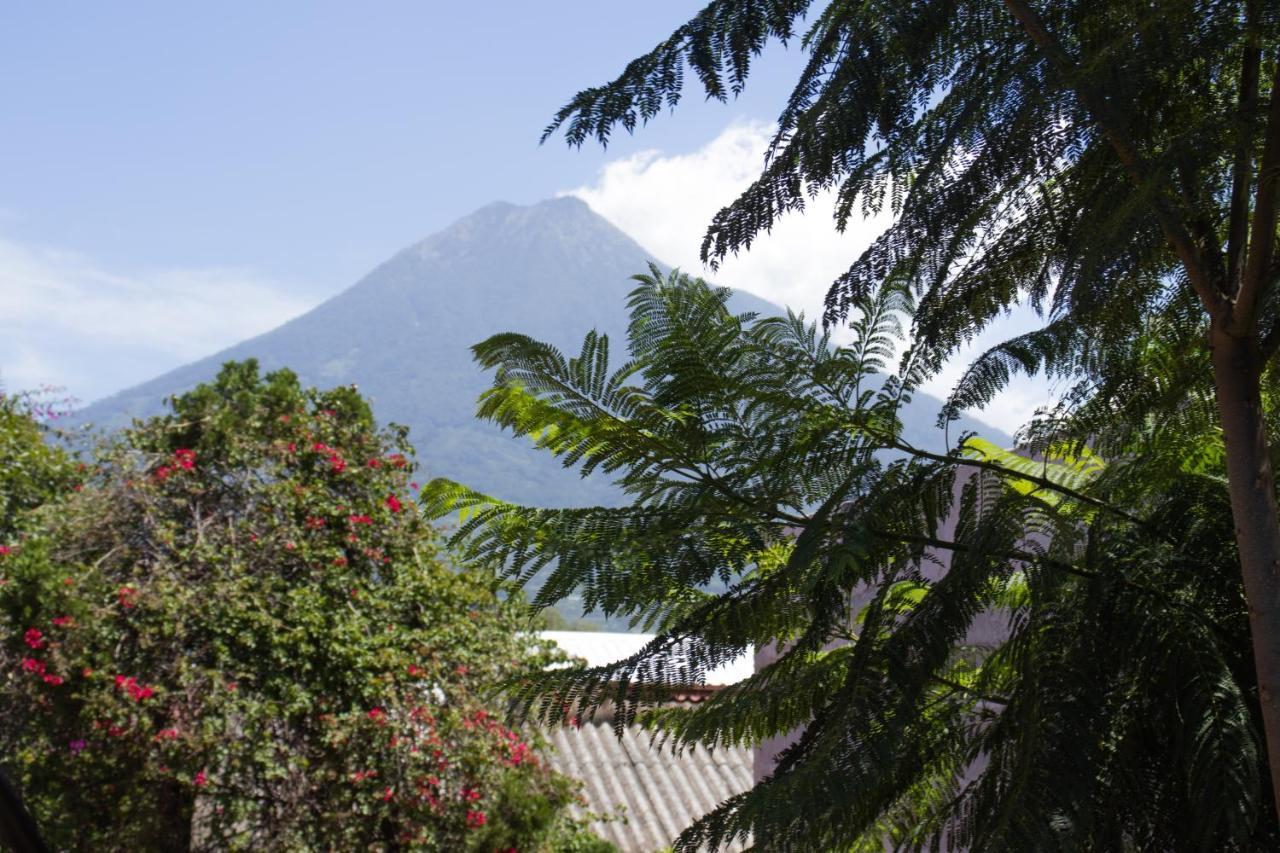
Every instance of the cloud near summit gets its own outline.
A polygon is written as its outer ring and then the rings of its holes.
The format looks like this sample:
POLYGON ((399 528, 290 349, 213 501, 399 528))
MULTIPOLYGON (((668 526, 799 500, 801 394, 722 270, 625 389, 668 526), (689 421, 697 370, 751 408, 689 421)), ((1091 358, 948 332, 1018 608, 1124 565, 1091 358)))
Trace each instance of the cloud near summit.
MULTIPOLYGON (((769 234, 760 235, 748 251, 725 259, 714 274, 700 262, 699 250, 706 228, 718 211, 733 201, 760 173, 773 127, 764 122, 734 122, 703 147, 684 155, 647 150, 606 163, 593 182, 560 193, 580 198, 662 261, 727 286, 742 289, 815 319, 820 318, 827 287, 892 222, 888 210, 870 219, 851 221, 844 234, 837 232, 834 224, 835 194, 827 191, 808 202, 805 212, 784 215, 769 234)), ((1031 310, 1016 309, 960 351, 922 390, 945 398, 971 359, 998 342, 1039 325, 1031 310)), ((1001 395, 975 417, 1012 434, 1050 397, 1046 382, 1017 376, 1001 395)))
POLYGON ((852 223, 843 235, 834 227, 834 193, 824 193, 809 203, 803 215, 785 215, 769 234, 759 236, 748 252, 725 259, 715 273, 701 264, 699 253, 702 236, 715 214, 735 199, 760 173, 773 127, 763 122, 735 122, 703 147, 690 153, 670 155, 650 150, 606 163, 594 182, 561 193, 579 197, 664 262, 805 313, 808 318, 820 317, 826 288, 889 223, 887 215, 852 223))

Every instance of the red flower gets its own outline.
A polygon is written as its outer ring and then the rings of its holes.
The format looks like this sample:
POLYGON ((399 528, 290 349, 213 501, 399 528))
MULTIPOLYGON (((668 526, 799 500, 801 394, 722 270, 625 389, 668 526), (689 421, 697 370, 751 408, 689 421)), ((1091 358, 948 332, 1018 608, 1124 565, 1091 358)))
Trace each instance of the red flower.
POLYGON ((176 728, 167 728, 158 731, 154 738, 157 740, 173 740, 178 738, 178 732, 176 728))
POLYGON ((466 823, 468 827, 475 828, 483 827, 486 822, 486 816, 484 812, 480 811, 472 811, 468 810, 466 817, 466 823))
POLYGON ((376 469, 381 467, 381 460, 375 457, 376 458, 371 458, 366 462, 367 467, 371 468, 376 469))
POLYGON ((63 683, 63 678, 55 674, 46 674, 43 678, 44 682, 53 686, 57 686, 63 683))
POLYGON ((482 797, 478 790, 468 787, 461 790, 462 799, 468 802, 473 802, 477 801, 482 797))
POLYGON ((24 634, 23 638, 25 643, 32 649, 38 649, 42 647, 45 642, 41 631, 33 627, 28 629, 24 634))
POLYGON ((206 771, 202 770, 197 772, 192 782, 197 786, 203 786, 207 784, 206 771))
POLYGON ((368 712, 369 719, 382 726, 386 721, 386 715, 384 710, 379 707, 375 707, 368 712))
POLYGON ((12 549, 8 546, 0 545, 0 556, 5 556, 12 553, 12 549))
POLYGON ((350 515, 348 519, 350 523, 354 525, 359 524, 364 524, 368 525, 373 523, 372 518, 368 515, 350 515))
POLYGON ((347 565, 347 560, 345 556, 339 556, 334 559, 333 564, 339 566, 343 566, 347 565))
POLYGON ((292 542, 286 542, 285 545, 286 550, 292 551, 296 549, 296 544, 292 542))
POLYGON ((385 802, 391 800, 394 795, 394 789, 391 787, 387 787, 384 792, 381 799, 385 802))
POLYGON ((326 521, 323 517, 310 516, 306 520, 305 524, 309 529, 318 530, 324 528, 326 521))
POLYGON ((396 513, 400 512, 402 508, 402 504, 395 495, 391 494, 385 499, 385 503, 392 513, 396 513))
POLYGON ((136 594, 136 589, 130 586, 121 586, 117 592, 118 602, 121 606, 127 609, 135 606, 133 598, 136 594))
POLYGON ((401 454, 396 453, 388 457, 388 461, 396 468, 402 468, 406 466, 407 462, 406 458, 401 454))
POLYGON ((172 470, 169 466, 159 466, 154 473, 156 480, 166 480, 172 471, 172 470))
POLYGON ((45 672, 45 664, 37 659, 31 658, 24 658, 21 662, 21 666, 24 671, 42 674, 45 672))
POLYGON ((59 617, 54 617, 51 621, 54 626, 59 627, 63 627, 70 626, 74 621, 71 616, 61 616, 59 617))
POLYGON ((318 443, 314 443, 312 449, 317 452, 326 452, 330 450, 328 446, 322 443, 316 442, 318 443))
POLYGON ((195 465, 196 455, 195 451, 188 449, 179 449, 174 452, 175 460, 178 466, 185 470, 189 470, 193 469, 195 465))
POLYGON ((296 453, 297 447, 296 443, 290 442, 287 447, 289 453, 296 453))
POLYGON ((329 457, 330 466, 333 473, 340 473, 345 470, 346 464, 344 460, 336 454, 329 457))
POLYGON ((458 665, 455 669, 455 671, 458 675, 463 676, 467 675, 468 671, 467 667, 463 665, 458 665))
POLYGON ((122 675, 117 675, 115 679, 117 687, 125 690, 135 701, 140 702, 155 695, 152 687, 138 683, 135 677, 126 677, 122 675))

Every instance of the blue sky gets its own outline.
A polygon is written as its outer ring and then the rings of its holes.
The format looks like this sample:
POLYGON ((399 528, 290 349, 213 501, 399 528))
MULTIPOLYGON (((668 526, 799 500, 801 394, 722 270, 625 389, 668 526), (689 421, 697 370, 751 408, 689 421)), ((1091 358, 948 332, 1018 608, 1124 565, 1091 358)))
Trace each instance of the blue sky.
POLYGON ((587 179, 607 158, 646 148, 681 150, 702 144, 735 116, 771 119, 798 54, 774 50, 751 92, 730 107, 689 102, 674 119, 657 121, 635 140, 622 138, 605 153, 595 146, 574 152, 559 142, 538 146, 539 134, 556 108, 579 88, 602 81, 702 5, 695 2, 438 3, 434 2, 13 3, 0 12, 0 229, 13 240, 72 248, 111 267, 242 266, 269 271, 305 290, 334 291, 403 245, 494 199, 531 203, 587 179))
MULTIPOLYGON (((12 389, 52 382, 89 401, 273 327, 343 289, 397 250, 495 199, 527 204, 568 191, 578 194, 665 261, 695 268, 701 228, 757 171, 770 124, 799 69, 801 54, 775 45, 762 57, 743 97, 727 105, 705 102, 693 88, 674 116, 663 116, 632 138, 620 134, 607 150, 537 141, 552 114, 578 89, 605 81, 701 7, 699 2, 574 0, 547 3, 273 2, 12 4, 0 10, 0 310, 0 384, 12 389)), ((784 227, 718 276, 718 280, 812 312, 829 283, 881 225, 869 222, 836 236, 820 203, 815 212, 784 227)), ((1041 392, 1017 388, 991 421, 1007 430, 1041 392)), ((944 393, 951 377, 943 376, 933 390, 944 393)))

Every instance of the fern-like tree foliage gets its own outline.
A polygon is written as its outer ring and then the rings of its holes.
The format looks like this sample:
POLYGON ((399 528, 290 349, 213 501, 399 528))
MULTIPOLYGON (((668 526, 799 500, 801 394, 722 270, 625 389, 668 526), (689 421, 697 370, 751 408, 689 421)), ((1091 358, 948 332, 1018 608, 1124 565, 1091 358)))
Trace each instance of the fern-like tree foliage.
POLYGON ((1215 408, 1230 486, 1230 512, 1245 586, 1271 763, 1280 765, 1280 529, 1274 476, 1275 433, 1266 428, 1262 400, 1280 343, 1276 311, 1278 189, 1280 172, 1280 7, 1268 0, 864 0, 716 0, 608 84, 582 91, 558 113, 545 135, 562 130, 570 144, 607 140, 618 126, 630 131, 678 103, 690 71, 709 97, 724 100, 744 88, 753 59, 769 41, 797 42, 808 59, 781 114, 759 178, 712 220, 703 244, 703 258, 711 263, 749 247, 756 237, 821 190, 837 193, 836 226, 888 206, 894 222, 830 287, 826 320, 836 322, 880 286, 909 287, 918 301, 912 332, 924 360, 940 361, 1016 303, 1031 304, 1044 316, 1043 328, 996 347, 975 360, 953 392, 947 413, 988 402, 1014 372, 1042 372, 1065 381, 1070 405, 1100 395, 1106 408, 1139 427, 1171 400, 1176 410, 1188 393, 1215 408), (1133 372, 1143 356, 1131 344, 1153 333, 1184 359, 1158 392, 1133 372))
POLYGON ((576 358, 520 334, 500 334, 474 347, 479 362, 496 373, 479 413, 581 470, 612 473, 630 498, 626 506, 547 509, 518 506, 441 479, 423 491, 423 510, 432 517, 462 516, 453 540, 471 558, 500 562, 518 579, 550 570, 534 603, 545 607, 579 589, 588 607, 628 617, 657 635, 640 653, 610 666, 552 671, 514 691, 521 710, 548 724, 615 702, 618 726, 640 718, 668 748, 747 746, 803 730, 769 777, 686 829, 675 847, 692 852, 747 838, 765 850, 973 849, 978 850, 1254 850, 1277 842, 1243 600, 1217 457, 1145 478, 1132 462, 1109 465, 1087 451, 1030 461, 971 438, 950 454, 934 454, 903 442, 899 411, 926 372, 910 350, 894 378, 884 376, 913 305, 907 289, 882 288, 857 304, 851 345, 836 347, 804 317, 760 318, 728 311, 728 291, 655 269, 633 290, 626 361, 611 365, 609 339, 591 333, 576 358), (700 682, 709 670, 747 651, 777 644, 779 659, 692 709, 659 707, 670 686, 700 682))

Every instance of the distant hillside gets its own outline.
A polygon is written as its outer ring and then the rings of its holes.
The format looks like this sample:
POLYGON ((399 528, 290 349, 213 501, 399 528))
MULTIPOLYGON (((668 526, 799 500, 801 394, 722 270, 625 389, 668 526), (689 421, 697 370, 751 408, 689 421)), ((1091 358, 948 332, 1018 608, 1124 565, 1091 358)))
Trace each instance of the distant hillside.
MULTIPOLYGON (((629 277, 645 271, 651 258, 637 243, 575 198, 560 198, 525 207, 494 202, 395 255, 344 292, 281 327, 87 406, 79 417, 107 430, 161 411, 163 399, 211 378, 224 361, 256 357, 267 370, 287 365, 306 383, 321 386, 354 383, 372 400, 379 419, 407 425, 423 466, 422 478, 445 475, 510 500, 547 505, 576 505, 617 500, 612 486, 601 478, 584 482, 556 462, 474 417, 476 397, 489 386, 489 377, 472 362, 469 346, 500 331, 521 331, 576 353, 584 333, 593 327, 623 341, 626 327, 625 297, 633 285, 629 277)), ((933 427, 939 401, 922 395, 914 402, 907 429, 913 441, 937 447, 943 438, 933 427)), ((734 296, 735 310, 775 314, 782 309, 741 291, 734 296)), ((1009 438, 975 421, 960 424, 1001 443, 1009 438)))

